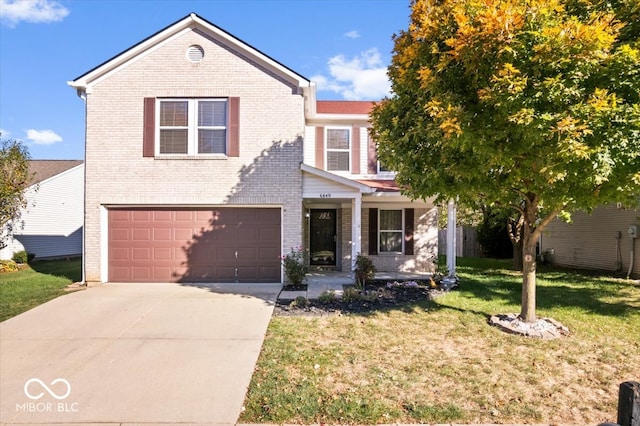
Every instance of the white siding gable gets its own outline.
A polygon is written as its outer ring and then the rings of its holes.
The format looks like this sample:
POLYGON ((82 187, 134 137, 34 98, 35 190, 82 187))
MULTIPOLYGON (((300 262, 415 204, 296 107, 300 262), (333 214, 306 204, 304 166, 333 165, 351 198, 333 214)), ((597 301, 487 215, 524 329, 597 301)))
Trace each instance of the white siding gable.
POLYGON ((31 186, 27 191, 28 206, 23 212, 19 224, 16 228, 13 236, 8 238, 9 245, 0 251, 0 259, 10 259, 15 252, 25 250, 35 254, 36 258, 57 257, 79 255, 82 251, 83 204, 84 178, 84 165, 82 164, 39 183, 36 190, 31 186))

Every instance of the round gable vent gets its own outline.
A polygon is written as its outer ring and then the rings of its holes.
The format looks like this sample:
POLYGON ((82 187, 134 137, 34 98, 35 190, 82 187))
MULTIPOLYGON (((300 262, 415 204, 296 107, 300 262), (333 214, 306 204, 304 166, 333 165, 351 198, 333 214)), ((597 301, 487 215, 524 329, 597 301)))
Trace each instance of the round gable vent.
POLYGON ((202 47, 198 45, 191 45, 187 50, 186 55, 188 60, 193 63, 198 63, 203 59, 204 55, 204 51, 202 47))

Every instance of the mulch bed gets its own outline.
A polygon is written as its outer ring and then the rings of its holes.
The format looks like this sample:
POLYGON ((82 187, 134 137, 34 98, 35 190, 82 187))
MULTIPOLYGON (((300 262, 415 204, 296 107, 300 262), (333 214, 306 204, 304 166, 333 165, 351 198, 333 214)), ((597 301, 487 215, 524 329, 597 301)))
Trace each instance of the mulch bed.
MULTIPOLYGON (((275 316, 305 316, 312 317, 317 316, 363 314, 393 308, 400 308, 435 298, 444 291, 424 285, 412 287, 396 286, 388 287, 384 284, 379 283, 367 284, 366 289, 366 295, 376 294, 361 300, 346 300, 338 298, 332 301, 323 303, 319 300, 308 300, 306 306, 301 306, 286 300, 277 300, 273 314, 275 316)), ((344 286, 348 288, 353 286, 344 286)))

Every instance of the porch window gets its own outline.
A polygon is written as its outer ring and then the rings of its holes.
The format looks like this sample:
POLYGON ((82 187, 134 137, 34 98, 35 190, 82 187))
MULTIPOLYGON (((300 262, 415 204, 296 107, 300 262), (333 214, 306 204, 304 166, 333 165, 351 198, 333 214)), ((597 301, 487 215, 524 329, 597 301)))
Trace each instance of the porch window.
POLYGON ((344 171, 348 172, 350 169, 350 128, 328 128, 326 131, 326 163, 328 171, 344 171))
POLYGON ((387 210, 379 209, 379 251, 382 253, 402 253, 403 251, 404 217, 402 209, 396 210, 387 210))
POLYGON ((158 115, 157 119, 158 127, 158 143, 157 151, 159 155, 166 154, 202 155, 212 154, 227 155, 227 99, 168 99, 159 101, 158 115))

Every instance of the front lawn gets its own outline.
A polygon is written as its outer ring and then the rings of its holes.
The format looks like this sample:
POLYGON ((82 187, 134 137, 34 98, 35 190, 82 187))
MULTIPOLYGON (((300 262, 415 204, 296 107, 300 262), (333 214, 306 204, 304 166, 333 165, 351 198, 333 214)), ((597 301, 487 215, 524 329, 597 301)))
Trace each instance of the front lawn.
POLYGON ((488 315, 499 313, 519 312, 521 276, 508 268, 508 262, 462 258, 458 269, 462 288, 431 301, 365 314, 307 318, 293 317, 273 317, 247 395, 240 422, 362 424, 391 423, 555 423, 578 425, 596 424, 616 419, 618 386, 621 382, 640 379, 640 286, 629 281, 564 270, 542 270, 538 277, 538 315, 552 317, 570 328, 571 336, 555 340, 539 340, 507 334, 487 324, 488 315))
POLYGON ((6 272, 0 273, 0 322, 17 315, 65 293, 65 287, 72 283, 81 281, 81 258, 71 260, 37 261, 23 270, 15 272, 6 272))

